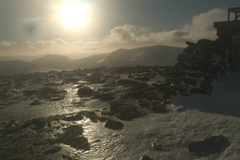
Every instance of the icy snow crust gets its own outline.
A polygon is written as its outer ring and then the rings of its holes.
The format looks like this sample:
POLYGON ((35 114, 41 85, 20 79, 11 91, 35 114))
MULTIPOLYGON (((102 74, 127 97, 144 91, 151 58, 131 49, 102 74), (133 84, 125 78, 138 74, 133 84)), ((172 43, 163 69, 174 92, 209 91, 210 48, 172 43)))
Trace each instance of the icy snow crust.
MULTIPOLYGON (((83 123, 84 135, 88 139, 91 149, 86 151, 76 150, 64 144, 60 145, 63 149, 60 152, 49 155, 49 159, 60 158, 57 154, 65 153, 76 159, 97 160, 139 160, 142 156, 147 155, 156 160, 191 160, 195 159, 208 160, 238 160, 240 156, 240 121, 239 117, 240 113, 240 102, 239 98, 240 92, 240 73, 228 73, 227 75, 215 82, 213 91, 211 96, 194 95, 186 97, 178 96, 173 97, 171 101, 173 104, 168 105, 169 113, 157 114, 152 113, 132 121, 120 121, 124 123, 124 130, 117 131, 106 129, 101 122, 94 123, 86 119, 75 123, 83 123), (202 140, 207 137, 214 135, 223 135, 227 138, 222 152, 205 157, 195 157, 189 154, 187 149, 190 142, 197 140, 202 140), (162 144, 163 148, 159 151, 154 151, 151 147, 153 143, 162 144)), ((18 120, 16 109, 18 107, 20 115, 21 106, 25 105, 20 103, 19 106, 15 105, 4 108, 0 110, 0 115, 2 120, 11 119, 13 115, 18 120)), ((58 114, 62 112, 66 113, 75 112, 81 110, 63 106, 69 104, 57 104, 57 101, 55 106, 51 106, 46 112, 50 114, 53 113, 58 114)), ((30 113, 42 113, 41 110, 37 111, 30 111, 40 107, 35 107, 29 106, 28 110, 21 111, 29 113, 25 115, 26 119, 32 116, 36 117, 38 116, 30 113)), ((104 107, 104 103, 94 100, 88 102, 90 111, 92 106, 104 107)), ((68 99, 74 99, 76 94, 76 90, 74 90, 67 95, 68 99)), ((49 116, 44 113, 38 117, 44 116, 49 116)), ((47 108, 42 107, 45 111, 47 108)))

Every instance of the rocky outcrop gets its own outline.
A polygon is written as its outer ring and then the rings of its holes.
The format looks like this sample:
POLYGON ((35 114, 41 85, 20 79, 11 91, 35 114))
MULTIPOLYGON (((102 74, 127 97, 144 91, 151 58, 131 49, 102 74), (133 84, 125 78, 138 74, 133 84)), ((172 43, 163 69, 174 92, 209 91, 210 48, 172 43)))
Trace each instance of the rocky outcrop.
POLYGON ((175 66, 175 80, 171 88, 175 91, 182 95, 201 94, 205 94, 210 95, 213 88, 213 80, 219 78, 220 76, 225 74, 225 72, 229 70, 228 60, 229 48, 225 45, 222 45, 228 43, 222 39, 218 39, 214 41, 202 39, 197 42, 198 43, 186 42, 187 46, 181 54, 178 55, 178 62, 175 66))

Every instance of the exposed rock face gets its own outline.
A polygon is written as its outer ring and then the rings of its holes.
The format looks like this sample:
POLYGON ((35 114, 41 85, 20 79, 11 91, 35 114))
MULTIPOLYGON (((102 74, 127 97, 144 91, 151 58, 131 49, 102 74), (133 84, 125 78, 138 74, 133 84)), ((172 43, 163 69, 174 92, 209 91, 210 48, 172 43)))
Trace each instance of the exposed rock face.
POLYGON ((175 76, 175 81, 172 86, 172 90, 174 90, 183 95, 198 94, 206 94, 210 95, 213 88, 212 84, 213 80, 218 78, 219 76, 224 75, 227 70, 229 70, 228 59, 229 49, 227 46, 222 44, 227 43, 222 39, 218 39, 214 41, 202 39, 197 42, 198 43, 186 42, 187 46, 181 54, 178 55, 178 62, 175 66, 176 71, 175 76))
POLYGON ((191 154, 199 156, 205 156, 219 152, 222 148, 224 143, 224 139, 225 137, 221 135, 217 136, 215 136, 209 137, 202 141, 192 142, 189 145, 188 149, 191 154))

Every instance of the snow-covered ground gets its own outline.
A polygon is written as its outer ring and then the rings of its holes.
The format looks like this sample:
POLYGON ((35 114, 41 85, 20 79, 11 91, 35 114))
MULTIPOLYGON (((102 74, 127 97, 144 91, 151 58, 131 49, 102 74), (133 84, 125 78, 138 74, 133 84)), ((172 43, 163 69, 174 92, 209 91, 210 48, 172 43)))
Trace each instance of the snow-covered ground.
POLYGON ((196 95, 187 97, 177 96, 172 98, 173 104, 168 106, 169 112, 165 114, 150 114, 141 118, 133 120, 132 122, 123 122, 125 125, 123 130, 117 132, 104 128, 101 123, 92 124, 85 128, 85 135, 90 140, 92 147, 90 151, 81 153, 81 158, 88 159, 125 160, 139 160, 142 156, 147 155, 155 160, 191 160, 195 159, 210 160, 236 160, 240 159, 240 121, 239 116, 240 112, 240 102, 239 98, 240 92, 240 73, 228 73, 226 76, 215 82, 213 91, 211 96, 196 95), (204 138, 214 135, 222 135, 226 137, 225 145, 222 152, 204 157, 194 157, 188 153, 188 146, 191 141, 203 140, 204 138), (158 151, 153 150, 152 146, 153 144, 158 145, 162 145, 162 149, 158 151), (95 141, 101 138, 101 142, 95 141))
MULTIPOLYGON (((90 150, 85 151, 77 150, 61 143, 62 150, 49 156, 49 159, 59 158, 56 154, 66 154, 76 159, 97 160, 138 160, 143 156, 148 156, 156 160, 191 160, 195 159, 208 160, 240 160, 240 121, 239 117, 240 113, 240 101, 239 97, 240 93, 240 73, 232 72, 227 74, 215 82, 214 83, 214 88, 211 96, 204 95, 182 96, 176 96, 171 99, 172 104, 168 105, 169 112, 161 114, 150 113, 147 115, 132 121, 120 121, 125 124, 123 129, 119 131, 107 129, 102 122, 93 122, 88 119, 84 119, 76 123, 83 125, 84 131, 84 135, 88 140, 90 144, 90 150), (222 135, 226 137, 224 148, 221 152, 209 156, 201 157, 194 157, 188 153, 188 146, 191 141, 203 140, 204 138, 215 135, 222 135), (152 146, 162 146, 160 150, 154 150, 152 146)), ((88 102, 94 106, 104 105, 104 103, 97 104, 97 101, 88 102)), ((7 108, 0 110, 2 113, 6 114, 7 108)), ((71 98, 74 98, 74 95, 67 95, 71 98)))

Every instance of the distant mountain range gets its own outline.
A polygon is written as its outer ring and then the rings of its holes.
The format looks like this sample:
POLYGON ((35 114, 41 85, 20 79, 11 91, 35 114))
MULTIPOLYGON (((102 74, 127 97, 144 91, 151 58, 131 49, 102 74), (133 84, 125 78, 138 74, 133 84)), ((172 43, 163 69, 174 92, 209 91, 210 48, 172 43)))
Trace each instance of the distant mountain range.
POLYGON ((119 49, 111 53, 105 54, 94 55, 89 57, 84 58, 75 60, 72 60, 67 57, 58 55, 47 55, 43 57, 34 60, 30 62, 19 61, 0 61, 0 75, 9 75, 21 73, 27 73, 36 71, 59 70, 63 70, 81 68, 104 67, 102 66, 111 67, 134 66, 138 65, 155 66, 153 65, 166 66, 174 66, 177 61, 177 55, 183 51, 183 48, 158 45, 158 46, 143 47, 139 48, 131 49, 119 49))
POLYGON ((49 69, 32 64, 28 62, 17 60, 13 60, 15 61, 0 61, 0 75, 10 75, 23 73, 27 73, 39 71, 49 71, 49 69))

